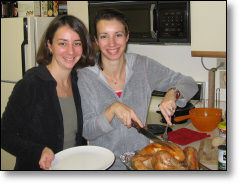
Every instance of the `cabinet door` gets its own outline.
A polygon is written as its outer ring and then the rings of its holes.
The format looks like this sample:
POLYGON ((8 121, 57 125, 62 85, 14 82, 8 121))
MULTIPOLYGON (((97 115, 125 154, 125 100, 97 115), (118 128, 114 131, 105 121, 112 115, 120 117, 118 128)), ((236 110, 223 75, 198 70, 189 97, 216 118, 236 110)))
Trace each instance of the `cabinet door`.
POLYGON ((9 83, 1 82, 1 118, 4 111, 5 111, 5 107, 6 107, 9 97, 12 92, 13 88, 16 85, 13 83, 9 83))
POLYGON ((6 150, 1 149, 1 170, 13 170, 15 165, 16 159, 16 157, 12 155, 5 151, 6 150))
MULTIPOLYGON (((8 101, 8 99, 12 91, 15 84, 9 83, 7 83, 1 82, 1 118, 4 111, 8 101)), ((1 150, 1 170, 13 170, 15 165, 16 160, 15 156, 12 155, 2 149, 1 150)))
POLYGON ((193 57, 221 57, 226 58, 226 1, 191 1, 190 6, 191 4, 191 48, 193 57))

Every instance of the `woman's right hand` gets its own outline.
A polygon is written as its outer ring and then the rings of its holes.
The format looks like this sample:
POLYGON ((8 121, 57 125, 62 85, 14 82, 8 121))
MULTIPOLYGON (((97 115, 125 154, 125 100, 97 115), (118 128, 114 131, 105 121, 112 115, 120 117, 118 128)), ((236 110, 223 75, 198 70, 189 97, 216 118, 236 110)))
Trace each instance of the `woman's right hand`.
POLYGON ((119 102, 116 102, 111 105, 105 110, 105 114, 109 122, 111 122, 115 115, 116 115, 119 120, 126 126, 129 128, 132 126, 132 120, 136 121, 139 125, 139 126, 143 128, 144 126, 143 124, 137 115, 134 111, 134 110, 129 107, 128 106, 124 104, 119 102))
POLYGON ((53 161, 55 157, 55 156, 53 152, 50 148, 47 147, 46 146, 42 152, 41 157, 39 163, 41 169, 46 170, 50 170, 52 160, 53 161))

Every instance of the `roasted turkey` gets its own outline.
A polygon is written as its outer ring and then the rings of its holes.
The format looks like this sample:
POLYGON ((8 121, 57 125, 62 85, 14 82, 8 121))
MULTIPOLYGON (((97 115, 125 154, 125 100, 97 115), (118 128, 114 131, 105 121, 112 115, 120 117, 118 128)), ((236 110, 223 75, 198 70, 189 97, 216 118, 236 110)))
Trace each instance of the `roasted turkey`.
POLYGON ((143 148, 138 154, 134 155, 134 156, 131 161, 132 165, 132 167, 136 170, 198 170, 199 168, 199 163, 196 149, 192 147, 187 147, 183 150, 177 145, 171 142, 168 142, 170 146, 174 149, 174 151, 167 147, 159 144, 157 143, 152 143, 143 148))

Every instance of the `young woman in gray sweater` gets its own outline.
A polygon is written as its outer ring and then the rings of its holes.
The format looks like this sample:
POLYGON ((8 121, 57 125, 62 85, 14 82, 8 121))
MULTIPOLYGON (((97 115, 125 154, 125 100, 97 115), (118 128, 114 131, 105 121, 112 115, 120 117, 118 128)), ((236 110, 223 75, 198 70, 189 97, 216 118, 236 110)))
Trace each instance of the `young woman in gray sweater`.
POLYGON ((198 89, 195 81, 191 78, 175 72, 165 67, 159 63, 147 57, 136 54, 129 54, 124 52, 129 38, 129 31, 126 19, 122 13, 112 9, 107 9, 98 14, 95 21, 96 33, 95 38, 96 42, 100 49, 99 59, 94 67, 88 67, 78 70, 78 85, 82 101, 83 121, 84 119, 83 130, 83 135, 88 140, 90 145, 102 146, 111 150, 116 155, 116 159, 110 170, 122 170, 126 168, 119 159, 120 155, 127 152, 141 149, 150 143, 149 139, 138 133, 136 129, 131 126, 131 119, 135 120, 141 127, 146 127, 146 120, 152 92, 156 90, 167 92, 159 108, 170 126, 171 124, 171 118, 177 106, 184 107, 187 101, 194 96, 198 89))

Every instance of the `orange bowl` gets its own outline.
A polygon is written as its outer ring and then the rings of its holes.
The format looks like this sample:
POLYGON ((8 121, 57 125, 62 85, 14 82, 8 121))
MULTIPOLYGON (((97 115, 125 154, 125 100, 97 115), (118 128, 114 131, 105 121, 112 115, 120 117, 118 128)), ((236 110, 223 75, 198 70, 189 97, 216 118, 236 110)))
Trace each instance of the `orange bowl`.
POLYGON ((196 109, 192 109, 189 111, 189 115, 185 116, 177 117, 174 118, 174 121, 178 121, 190 118, 192 123, 197 130, 201 132, 212 132, 218 125, 221 120, 222 116, 222 109, 212 108, 194 108, 196 109))
POLYGON ((208 108, 197 108, 189 111, 189 114, 192 115, 191 121, 194 126, 198 131, 203 132, 211 132, 217 127, 221 120, 222 116, 222 109, 208 108))

